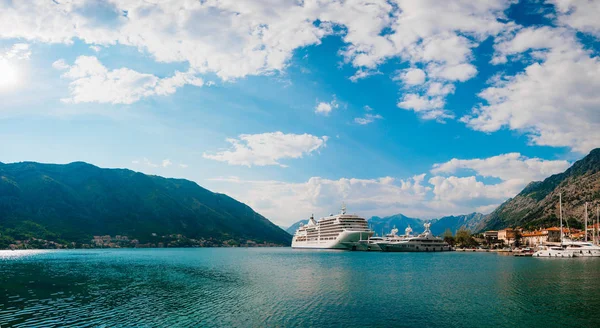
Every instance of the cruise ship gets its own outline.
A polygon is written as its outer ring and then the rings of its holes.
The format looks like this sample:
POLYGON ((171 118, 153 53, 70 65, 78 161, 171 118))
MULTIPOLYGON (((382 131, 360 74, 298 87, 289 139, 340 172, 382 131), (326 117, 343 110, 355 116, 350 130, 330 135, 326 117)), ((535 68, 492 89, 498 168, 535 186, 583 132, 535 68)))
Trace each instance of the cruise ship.
POLYGON ((334 249, 358 250, 361 249, 361 242, 369 239, 375 233, 369 227, 366 219, 356 215, 346 213, 346 207, 343 205, 340 214, 321 218, 317 222, 312 215, 307 224, 301 225, 295 233, 292 242, 292 248, 334 249))
POLYGON ((405 237, 400 240, 381 241, 378 244, 382 251, 393 252, 429 252, 450 251, 451 247, 442 239, 433 235, 430 230, 431 223, 424 223, 425 231, 417 236, 411 236, 412 229, 408 228, 407 229, 405 237))

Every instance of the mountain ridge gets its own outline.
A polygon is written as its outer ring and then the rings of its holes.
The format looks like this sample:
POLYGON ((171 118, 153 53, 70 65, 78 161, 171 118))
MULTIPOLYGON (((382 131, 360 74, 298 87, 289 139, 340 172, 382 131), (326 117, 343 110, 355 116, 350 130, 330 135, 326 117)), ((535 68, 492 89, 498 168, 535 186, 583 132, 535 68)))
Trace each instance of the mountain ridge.
POLYGON ((563 215, 566 220, 570 220, 576 225, 580 225, 584 214, 584 205, 587 201, 591 207, 595 208, 600 205, 600 148, 596 148, 583 158, 577 161, 564 172, 552 175, 542 181, 534 181, 528 184, 520 193, 504 202, 477 225, 477 230, 495 230, 504 228, 521 226, 530 229, 546 226, 558 225, 558 205, 559 194, 562 194, 563 204, 563 215))
POLYGON ((64 240, 82 243, 93 235, 125 235, 144 240, 151 234, 181 234, 190 238, 210 238, 218 240, 236 239, 241 241, 246 239, 288 245, 292 237, 246 205, 224 194, 214 193, 189 180, 148 175, 126 169, 105 169, 83 162, 75 162, 67 164, 49 164, 33 162, 0 163, 0 228, 16 230, 24 222, 31 222, 64 240))
MULTIPOLYGON (((384 217, 373 216, 367 220, 372 230, 378 235, 389 233, 392 228, 396 227, 400 233, 404 233, 404 229, 410 225, 414 233, 420 233, 424 231, 424 222, 431 222, 431 230, 434 235, 441 235, 446 229, 450 229, 454 233, 459 229, 463 227, 472 231, 483 218, 484 214, 474 212, 469 214, 446 216, 429 220, 417 218, 411 218, 400 213, 384 217)), ((300 220, 286 229, 287 233, 294 234, 300 223, 306 224, 307 220, 300 220)))

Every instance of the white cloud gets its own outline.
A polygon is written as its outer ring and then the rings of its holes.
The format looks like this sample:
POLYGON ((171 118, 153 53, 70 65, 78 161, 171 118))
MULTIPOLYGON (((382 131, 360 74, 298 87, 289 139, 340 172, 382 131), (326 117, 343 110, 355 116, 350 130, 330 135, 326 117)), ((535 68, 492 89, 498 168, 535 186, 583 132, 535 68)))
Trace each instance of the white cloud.
POLYGON ((347 203, 350 212, 367 213, 396 213, 400 211, 413 215, 424 214, 419 205, 426 195, 428 188, 422 185, 423 175, 404 180, 397 180, 390 177, 386 177, 379 179, 347 179, 331 180, 318 177, 311 177, 307 182, 291 183, 276 181, 247 181, 234 177, 212 179, 211 183, 218 189, 246 203, 260 213, 272 220, 277 224, 288 225, 301 219, 308 218, 312 212, 317 216, 324 216, 330 213, 337 213, 343 200, 347 203))
POLYGON ((53 62, 52 66, 54 69, 61 70, 65 70, 69 68, 70 66, 63 60, 65 59, 60 59, 54 62, 53 62))
POLYGON ((274 133, 251 134, 242 134, 236 139, 233 138, 225 139, 232 145, 232 149, 220 151, 214 154, 203 153, 203 157, 209 159, 226 162, 231 165, 257 166, 276 165, 286 167, 278 161, 283 159, 294 158, 300 158, 305 155, 310 154, 326 146, 327 136, 319 137, 308 134, 285 134, 281 132, 272 132, 274 133))
POLYGON ((383 118, 381 115, 377 114, 373 115, 374 114, 368 114, 368 113, 363 116, 365 117, 358 117, 354 119, 354 122, 361 125, 366 125, 371 123, 378 119, 382 119, 383 118))
POLYGON ((447 162, 434 165, 430 172, 435 175, 428 182, 433 185, 434 198, 431 205, 441 208, 454 208, 464 206, 472 206, 476 210, 489 212, 495 204, 499 204, 508 198, 513 197, 518 193, 530 182, 542 180, 551 175, 565 171, 570 166, 569 162, 562 160, 545 160, 537 158, 528 158, 518 153, 510 153, 481 159, 453 159, 447 162), (478 180, 477 176, 498 178, 502 182, 491 184, 486 184, 478 180), (465 170, 470 174, 476 174, 462 177, 452 176, 443 176, 439 174, 455 174, 465 170))
POLYGON ((11 48, 6 51, 3 57, 7 59, 12 59, 25 60, 29 59, 31 55, 31 51, 29 45, 30 44, 22 43, 16 43, 11 46, 11 48))
POLYGON ((438 96, 418 95, 420 94, 409 93, 404 96, 397 105, 400 108, 407 110, 412 110, 419 114, 422 119, 434 119, 440 122, 444 122, 445 119, 454 118, 453 114, 444 109, 445 101, 443 97, 438 96))
POLYGON ((189 167, 189 165, 187 164, 179 164, 180 169, 181 168, 185 168, 184 169, 189 167))
POLYGON ((356 82, 361 79, 374 75, 378 75, 382 74, 382 72, 374 70, 364 69, 358 69, 354 75, 349 78, 352 82, 356 82))
POLYGON ((429 183, 433 185, 434 203, 440 202, 447 206, 453 207, 462 205, 477 204, 482 201, 487 202, 491 201, 494 202, 500 199, 506 199, 512 197, 523 188, 523 184, 518 181, 512 180, 504 181, 500 183, 487 185, 480 181, 474 176, 462 177, 451 176, 449 177, 435 176, 429 179, 429 183))
POLYGON ((420 85, 424 83, 426 78, 426 74, 423 70, 416 68, 409 68, 400 72, 393 80, 401 80, 404 84, 409 85, 420 85))
MULTIPOLYGON (((142 167, 147 168, 167 168, 175 164, 174 162, 173 162, 169 159, 164 159, 159 163, 155 163, 150 160, 147 158, 142 158, 141 160, 137 159, 132 161, 131 163, 137 166, 141 165, 142 167)), ((189 166, 185 164, 178 164, 179 167, 183 168, 187 168, 189 166)))
POLYGON ((174 93, 177 88, 188 84, 198 86, 203 86, 203 80, 188 72, 176 72, 172 77, 160 78, 151 74, 141 73, 125 68, 110 70, 103 65, 96 57, 79 56, 73 65, 69 66, 62 59, 53 63, 54 68, 63 70, 68 69, 61 77, 70 79, 70 97, 61 100, 65 102, 72 103, 93 102, 119 104, 131 104, 145 97, 156 95, 166 95, 174 93))
POLYGON ((140 164, 148 167, 155 168, 159 167, 159 165, 152 162, 147 158, 143 158, 142 160, 134 160, 133 159, 132 164, 138 165, 140 164))
POLYGON ((100 52, 102 48, 102 47, 95 45, 91 45, 89 48, 94 51, 96 52, 100 52))
POLYGON ((522 29, 496 45, 497 56, 502 62, 508 56, 531 51, 533 63, 526 67, 524 71, 512 76, 504 76, 493 80, 493 85, 478 94, 486 103, 474 108, 471 114, 460 119, 473 129, 486 132, 496 131, 504 127, 527 134, 533 144, 557 147, 568 147, 578 152, 585 153, 600 145, 600 98, 596 90, 600 90, 600 60, 596 55, 583 48, 572 32, 559 28, 555 29, 545 27, 522 29))
MULTIPOLYGON (((512 1, 506 0, 479 1, 457 0, 438 1, 434 0, 359 0, 337 1, 307 0, 272 0, 250 1, 227 0, 192 1, 182 0, 160 1, 102 1, 88 0, 57 2, 42 0, 12 1, 0 10, 0 38, 14 38, 51 43, 72 44, 76 38, 95 48, 118 44, 135 47, 161 62, 186 62, 194 72, 215 74, 225 81, 247 76, 277 73, 286 69, 295 49, 317 44, 326 36, 338 33, 347 46, 340 51, 345 61, 357 69, 353 81, 377 73, 377 66, 391 58, 397 58, 414 66, 422 67, 432 81, 442 83, 467 80, 476 74, 476 69, 471 65, 472 51, 481 41, 506 29, 508 24, 499 21, 512 1)), ((421 80, 417 79, 409 79, 413 84, 421 80)))
POLYGON ((551 175, 565 171, 570 165, 569 161, 561 160, 545 160, 538 158, 528 158, 518 153, 509 153, 482 159, 460 159, 454 158, 447 162, 433 165, 431 173, 435 174, 446 173, 454 174, 460 170, 473 170, 477 175, 485 177, 494 177, 503 180, 509 180, 518 179, 525 183, 541 180, 551 175))
POLYGON ((427 95, 430 96, 445 96, 445 95, 453 93, 455 89, 454 85, 450 84, 445 84, 437 82, 433 82, 428 84, 427 95))
POLYGON ((372 111, 373 109, 373 108, 367 105, 366 105, 363 107, 365 111, 372 111))
POLYGON ((583 32, 592 34, 600 38, 600 21, 598 18, 600 15, 600 2, 587 0, 548 0, 547 2, 554 4, 558 15, 558 21, 562 24, 583 32))
POLYGON ((288 225, 307 217, 312 213, 319 217, 335 211, 341 202, 345 201, 351 211, 367 217, 374 215, 382 216, 400 213, 414 217, 429 218, 470 213, 474 211, 489 213, 499 204, 518 193, 532 180, 539 180, 556 173, 564 171, 570 163, 564 161, 556 161, 528 158, 516 153, 510 153, 482 159, 453 159, 448 162, 434 165, 430 173, 417 175, 407 179, 399 179, 389 176, 373 179, 344 178, 336 180, 314 177, 299 183, 276 181, 249 181, 234 177, 219 178, 210 180, 211 187, 231 195, 248 204, 260 213, 282 225, 288 225), (479 177, 495 177, 501 181, 493 183, 483 182, 479 177), (466 176, 457 176, 458 170, 470 170, 466 176))
POLYGON ((334 95, 334 99, 330 102, 320 102, 316 105, 315 109, 315 113, 320 114, 327 116, 335 109, 336 109, 340 106, 339 105, 334 95))

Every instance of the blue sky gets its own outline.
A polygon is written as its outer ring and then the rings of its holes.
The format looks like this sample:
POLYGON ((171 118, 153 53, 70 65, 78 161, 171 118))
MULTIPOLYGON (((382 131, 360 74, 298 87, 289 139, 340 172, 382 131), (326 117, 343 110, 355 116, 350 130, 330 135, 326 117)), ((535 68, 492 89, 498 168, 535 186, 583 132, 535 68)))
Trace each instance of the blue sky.
POLYGON ((65 1, 0 2, 0 162, 36 161, 58 163, 85 161, 102 167, 127 168, 159 176, 188 178, 209 189, 232 195, 284 227, 311 214, 326 215, 345 201, 351 211, 368 216, 400 213, 427 218, 478 211, 488 212, 531 182, 559 172, 600 144, 600 100, 595 92, 600 86, 598 2, 557 0, 517 2, 425 1, 277 1, 135 2, 81 0, 65 1))

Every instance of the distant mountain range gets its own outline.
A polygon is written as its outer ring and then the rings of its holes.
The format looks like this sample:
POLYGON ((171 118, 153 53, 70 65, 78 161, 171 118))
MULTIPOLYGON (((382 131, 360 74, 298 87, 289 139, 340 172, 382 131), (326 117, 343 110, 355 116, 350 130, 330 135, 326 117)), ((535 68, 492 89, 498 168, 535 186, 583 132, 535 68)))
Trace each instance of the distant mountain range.
POLYGON ((526 188, 513 198, 508 200, 487 216, 477 225, 476 230, 501 229, 507 227, 518 227, 533 228, 543 226, 554 226, 559 224, 558 211, 559 194, 562 193, 563 207, 563 215, 565 219, 569 219, 575 225, 581 225, 584 215, 585 201, 590 207, 590 217, 595 211, 596 207, 600 205, 600 148, 593 150, 584 158, 576 162, 563 173, 552 175, 543 181, 531 182, 526 188))
POLYGON ((410 225, 414 233, 419 233, 424 231, 423 225, 424 221, 416 218, 411 218, 406 216, 402 214, 397 214, 390 216, 384 217, 372 216, 368 221, 371 228, 378 235, 390 233, 390 230, 395 227, 399 230, 399 234, 404 234, 404 230, 410 225))
POLYGON ((60 165, 24 162, 9 164, 0 163, 0 235, 15 234, 17 239, 29 237, 89 243, 93 235, 123 235, 139 239, 141 243, 154 235, 180 234, 188 238, 208 238, 218 240, 249 240, 287 245, 291 244, 291 236, 246 205, 226 195, 212 192, 191 181, 152 176, 124 169, 104 169, 82 162, 60 165))
POLYGON ((291 235, 293 235, 300 226, 302 224, 307 224, 309 220, 307 219, 305 220, 301 220, 286 228, 285 231, 291 235))
MULTIPOLYGON (((553 175, 542 181, 531 182, 526 188, 513 198, 506 201, 494 211, 487 215, 476 213, 454 216, 448 216, 427 221, 432 223, 431 230, 436 235, 442 234, 447 228, 454 232, 463 226, 473 232, 502 229, 509 227, 520 227, 531 229, 558 225, 558 196, 562 193, 564 218, 570 222, 572 226, 581 226, 584 218, 584 204, 588 202, 590 218, 596 215, 596 209, 600 207, 600 148, 593 150, 582 159, 576 162, 563 173, 553 175)), ((416 218, 410 218, 401 214, 397 214, 383 218, 375 216, 368 220, 371 227, 377 234, 387 233, 395 226, 401 234, 409 224, 415 233, 422 232, 424 220, 416 218)), ((293 234, 299 222, 287 229, 289 233, 293 234)))
MULTIPOLYGON (((123 235, 145 241, 156 235, 160 236, 176 234, 189 238, 198 238, 222 241, 230 240, 264 242, 286 245, 291 243, 291 236, 303 220, 289 227, 286 232, 247 206, 223 194, 214 193, 188 180, 152 176, 124 169, 104 169, 82 162, 61 165, 25 162, 9 164, 0 163, 0 245, 11 239, 36 238, 66 242, 89 243, 93 235, 123 235)), ((585 202, 589 203, 591 217, 600 202, 600 149, 596 149, 564 172, 530 184, 514 198, 508 200, 490 214, 473 213, 430 220, 432 233, 440 235, 448 228, 453 232, 464 226, 474 232, 511 227, 533 228, 558 224, 558 195, 562 193, 564 216, 572 226, 581 225, 585 202)), ((402 233, 409 224, 415 233, 423 232, 423 220, 398 214, 386 217, 371 217, 368 223, 377 234, 387 233, 395 226, 402 233)))
MULTIPOLYGON (((428 222, 432 223, 431 230, 435 235, 442 235, 448 228, 454 233, 462 227, 473 230, 485 216, 480 213, 472 213, 466 215, 448 216, 437 219, 429 220, 425 220, 417 218, 411 218, 401 214, 384 217, 372 216, 368 221, 371 228, 377 235, 387 234, 395 227, 399 229, 399 233, 403 234, 405 229, 410 225, 414 233, 420 233, 424 231, 423 223, 428 222)), ((309 220, 300 220, 285 230, 289 233, 293 235, 301 223, 306 224, 309 220)))

